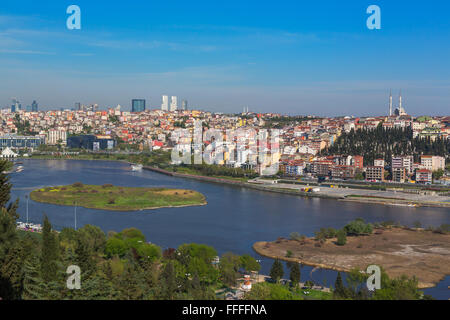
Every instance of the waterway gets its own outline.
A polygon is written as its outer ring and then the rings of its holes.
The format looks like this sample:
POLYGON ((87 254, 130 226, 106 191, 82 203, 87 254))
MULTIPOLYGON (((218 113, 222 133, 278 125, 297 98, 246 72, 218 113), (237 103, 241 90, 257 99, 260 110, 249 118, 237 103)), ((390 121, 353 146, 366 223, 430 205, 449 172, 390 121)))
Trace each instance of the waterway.
MULTIPOLYGON (((418 208, 400 207, 344 202, 328 199, 309 198, 280 194, 168 176, 148 171, 133 172, 127 164, 121 162, 103 161, 53 160, 23 160, 24 171, 10 174, 12 186, 12 200, 20 198, 19 212, 21 222, 26 220, 27 202, 25 196, 35 189, 47 186, 65 185, 80 182, 87 184, 110 184, 133 187, 159 187, 192 189, 204 194, 208 202, 207 206, 175 208, 167 208, 129 212, 118 212, 80 208, 76 209, 77 223, 78 227, 88 224, 96 225, 106 232, 111 230, 120 231, 125 228, 136 227, 142 230, 148 240, 164 248, 177 247, 181 244, 194 242, 212 245, 220 254, 229 251, 239 254, 249 253, 261 261, 262 268, 261 272, 267 274, 273 261, 258 255, 252 250, 252 244, 257 241, 271 241, 281 237, 288 237, 292 231, 309 236, 322 227, 340 228, 350 221, 360 217, 369 222, 395 221, 405 225, 412 225, 416 221, 420 221, 423 226, 438 226, 442 224, 450 224, 450 210, 446 208, 418 208)), ((44 212, 56 228, 73 227, 75 222, 75 208, 38 203, 28 199, 29 222, 41 223, 44 212)), ((336 277, 336 271, 317 269, 305 266, 302 269, 302 281, 313 279, 316 283, 328 286, 333 285, 336 277)), ((430 294, 439 299, 450 299, 450 275, 434 288, 426 289, 425 293, 430 294)), ((284 278, 288 278, 287 269, 284 278)))

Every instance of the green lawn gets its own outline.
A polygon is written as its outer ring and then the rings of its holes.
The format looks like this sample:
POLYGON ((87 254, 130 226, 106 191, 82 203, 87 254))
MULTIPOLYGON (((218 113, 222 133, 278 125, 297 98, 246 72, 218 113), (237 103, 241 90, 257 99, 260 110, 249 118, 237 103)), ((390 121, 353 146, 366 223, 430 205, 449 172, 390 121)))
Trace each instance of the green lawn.
POLYGON ((200 193, 192 190, 176 189, 154 188, 124 187, 108 185, 93 185, 73 184, 75 185, 50 187, 35 190, 30 194, 30 198, 35 201, 60 205, 74 206, 75 205, 88 208, 121 211, 131 211, 145 209, 151 209, 176 206, 189 206, 206 204, 206 198, 200 193))

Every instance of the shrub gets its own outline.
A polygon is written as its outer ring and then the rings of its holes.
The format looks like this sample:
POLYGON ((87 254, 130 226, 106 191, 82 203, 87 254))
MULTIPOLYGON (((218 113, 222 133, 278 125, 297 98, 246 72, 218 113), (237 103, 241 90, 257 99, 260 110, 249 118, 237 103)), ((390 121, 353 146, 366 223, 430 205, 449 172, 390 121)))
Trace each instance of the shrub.
POLYGON ((115 199, 109 199, 108 202, 108 204, 115 204, 115 199))
POLYGON ((80 182, 75 182, 77 183, 72 184, 72 187, 76 188, 80 188, 84 187, 84 184, 80 182))
POLYGON ((128 239, 137 239, 141 241, 145 241, 145 237, 143 233, 139 229, 135 228, 127 228, 120 232, 119 235, 121 238, 128 239))
POLYGON ((298 232, 292 232, 291 234, 290 232, 290 236, 289 234, 291 240, 295 240, 299 241, 301 236, 298 232))
POLYGON ((126 244, 123 240, 116 238, 112 238, 107 240, 105 250, 105 254, 109 257, 111 257, 115 255, 122 256, 128 251, 128 248, 126 244))
POLYGON ((347 237, 347 232, 344 230, 342 229, 337 232, 337 240, 336 244, 342 246, 346 244, 347 240, 346 235, 347 237))
POLYGON ((114 186, 111 184, 104 184, 103 183, 102 188, 110 188, 114 186))
POLYGON ((371 234, 373 231, 373 227, 371 223, 366 224, 363 219, 356 219, 345 226, 344 229, 347 234, 348 235, 352 235, 356 236, 364 234, 371 234))

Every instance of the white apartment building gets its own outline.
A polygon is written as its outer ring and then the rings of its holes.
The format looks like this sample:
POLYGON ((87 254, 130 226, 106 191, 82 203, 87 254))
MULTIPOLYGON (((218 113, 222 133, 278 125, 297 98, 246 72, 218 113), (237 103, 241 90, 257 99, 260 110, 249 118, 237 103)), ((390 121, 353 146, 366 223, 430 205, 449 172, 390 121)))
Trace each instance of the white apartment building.
POLYGON ((392 169, 401 168, 405 168, 406 170, 406 174, 409 175, 412 173, 413 161, 413 156, 395 156, 397 157, 392 157, 392 169))
POLYGON ((384 169, 385 165, 385 160, 383 159, 375 159, 374 162, 374 166, 377 167, 383 167, 384 169))
POLYGON ((66 145, 67 141, 67 132, 63 130, 50 130, 47 135, 47 144, 52 145, 58 145, 56 144, 66 145))
POLYGON ((421 165, 426 169, 432 171, 436 171, 440 169, 444 170, 445 168, 445 158, 440 156, 421 156, 421 165))

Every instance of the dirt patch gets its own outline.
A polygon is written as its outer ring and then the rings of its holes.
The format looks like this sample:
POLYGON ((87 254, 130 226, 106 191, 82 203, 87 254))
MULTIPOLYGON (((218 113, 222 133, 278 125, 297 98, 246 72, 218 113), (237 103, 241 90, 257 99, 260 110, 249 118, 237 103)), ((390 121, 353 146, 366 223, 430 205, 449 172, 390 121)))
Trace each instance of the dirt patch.
POLYGON ((397 277, 404 274, 410 277, 414 276, 418 279, 420 288, 432 287, 450 273, 450 235, 439 234, 428 231, 417 231, 397 228, 382 230, 378 230, 370 236, 348 237, 346 246, 339 246, 335 244, 335 239, 328 240, 321 246, 317 248, 315 239, 307 239, 303 244, 295 240, 280 239, 274 242, 258 242, 254 244, 254 250, 264 256, 290 261, 295 261, 312 266, 343 271, 349 271, 353 268, 365 269, 368 265, 375 264, 383 267, 390 277, 397 277), (285 258, 288 250, 292 252, 291 258, 285 258))

